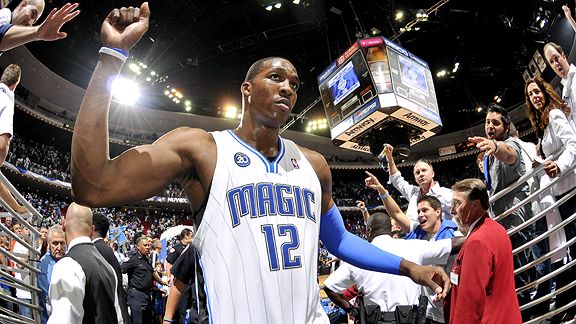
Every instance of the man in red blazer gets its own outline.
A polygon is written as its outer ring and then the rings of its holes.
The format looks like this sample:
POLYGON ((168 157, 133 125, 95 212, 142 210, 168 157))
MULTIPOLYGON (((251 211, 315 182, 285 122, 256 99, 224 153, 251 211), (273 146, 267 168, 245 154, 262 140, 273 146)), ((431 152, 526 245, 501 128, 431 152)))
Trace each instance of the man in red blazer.
POLYGON ((452 207, 452 214, 460 220, 462 225, 470 227, 468 237, 458 255, 450 275, 452 286, 449 323, 505 323, 509 324, 522 323, 519 307, 514 285, 514 270, 511 243, 506 231, 501 225, 491 219, 488 214, 489 200, 485 184, 479 179, 466 179, 456 183, 452 188, 454 192, 452 207))

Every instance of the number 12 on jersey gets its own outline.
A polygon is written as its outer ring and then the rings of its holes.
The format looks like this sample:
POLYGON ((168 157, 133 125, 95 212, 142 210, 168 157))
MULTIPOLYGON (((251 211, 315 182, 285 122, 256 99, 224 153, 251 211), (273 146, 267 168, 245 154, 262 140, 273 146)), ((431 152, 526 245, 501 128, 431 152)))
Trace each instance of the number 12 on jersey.
MULTIPOLYGON (((277 224, 277 230, 280 241, 282 237, 287 237, 286 242, 282 243, 280 247, 280 252, 282 260, 282 269, 288 269, 301 267, 301 256, 291 256, 291 251, 298 248, 300 243, 297 229, 294 224, 277 224)), ((271 224, 261 225, 261 230, 265 237, 270 267, 271 271, 275 271, 280 270, 280 265, 276 241, 278 240, 274 230, 274 225, 271 224)))

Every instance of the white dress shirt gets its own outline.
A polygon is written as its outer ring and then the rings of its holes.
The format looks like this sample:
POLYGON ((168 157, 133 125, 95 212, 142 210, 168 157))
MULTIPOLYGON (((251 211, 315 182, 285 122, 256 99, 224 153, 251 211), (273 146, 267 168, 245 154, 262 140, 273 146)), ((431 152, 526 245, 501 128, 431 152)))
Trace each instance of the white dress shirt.
POLYGON ((571 109, 571 117, 569 120, 572 124, 576 123, 576 80, 573 79, 576 74, 576 65, 570 64, 569 70, 566 79, 562 79, 561 82, 563 86, 562 99, 568 103, 568 105, 571 109))
MULTIPOLYGON (((549 114, 549 123, 545 130, 541 144, 542 150, 547 157, 562 149, 562 153, 555 162, 559 168, 561 173, 566 171, 576 163, 576 134, 564 114, 560 109, 552 109, 549 114)), ((576 174, 574 170, 563 179, 551 188, 552 194, 556 196, 563 194, 576 186, 576 174)))
MULTIPOLYGON (((364 292, 366 305, 379 305, 382 312, 393 311, 400 305, 417 305, 421 290, 421 286, 416 284, 408 277, 364 270, 348 264, 344 263, 324 281, 324 285, 329 289, 339 294, 352 285, 357 285, 358 289, 364 292)), ((452 241, 448 239, 431 242, 420 240, 393 239, 388 235, 381 235, 374 238, 372 244, 385 251, 394 254, 412 262, 423 265, 445 264, 450 256, 452 241)))
MULTIPOLYGON (((28 269, 24 269, 25 272, 21 273, 22 272, 15 272, 15 278, 21 280, 27 284, 31 284, 30 273, 28 269)), ((13 253, 20 255, 29 255, 30 251, 23 245, 18 242, 16 242, 14 246, 13 253)), ((29 290, 24 289, 20 289, 16 288, 16 297, 20 299, 26 299, 30 300, 32 298, 29 290)), ((26 256, 20 256, 20 258, 26 259, 26 256)))
MULTIPOLYGON (((390 176, 389 181, 402 195, 406 199, 409 201, 408 207, 406 214, 410 220, 410 231, 414 231, 419 224, 418 220, 417 201, 418 198, 421 194, 421 187, 409 184, 403 177, 399 171, 390 176)), ((427 195, 436 197, 440 202, 442 206, 442 218, 445 219, 452 220, 451 208, 452 206, 453 191, 449 188, 441 187, 437 181, 434 181, 434 185, 430 189, 427 195)))
MULTIPOLYGON (((85 294, 86 276, 79 263, 69 257, 64 257, 54 265, 49 290, 50 301, 52 312, 48 320, 47 324, 78 323, 82 323, 84 314, 83 303, 85 294)), ((68 246, 68 251, 74 246, 81 243, 92 243, 89 237, 84 236, 73 239, 68 246)), ((114 290, 115 298, 115 306, 118 323, 123 323, 122 313, 118 302, 117 289, 114 290)), ((106 264, 116 284, 116 276, 112 267, 107 262, 106 264)))

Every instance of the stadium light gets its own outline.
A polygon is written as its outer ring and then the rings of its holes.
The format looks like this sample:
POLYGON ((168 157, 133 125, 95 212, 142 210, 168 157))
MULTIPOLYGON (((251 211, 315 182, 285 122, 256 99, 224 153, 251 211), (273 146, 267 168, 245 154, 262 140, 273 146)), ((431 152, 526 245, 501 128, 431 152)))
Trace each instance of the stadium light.
POLYGON ((140 95, 140 90, 138 85, 134 82, 130 80, 123 78, 119 77, 112 82, 111 89, 112 95, 121 103, 127 105, 131 105, 135 103, 138 99, 140 95))
POLYGON ((224 108, 224 115, 226 118, 230 118, 232 119, 237 118, 238 113, 238 109, 237 107, 232 105, 229 105, 224 108))

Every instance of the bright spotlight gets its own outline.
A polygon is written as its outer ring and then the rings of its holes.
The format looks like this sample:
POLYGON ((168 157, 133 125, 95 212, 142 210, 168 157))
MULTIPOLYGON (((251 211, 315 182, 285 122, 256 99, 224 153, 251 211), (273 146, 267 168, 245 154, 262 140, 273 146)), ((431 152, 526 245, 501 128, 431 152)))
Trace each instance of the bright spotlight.
POLYGON ((268 11, 270 11, 274 8, 273 7, 272 5, 268 5, 265 9, 268 11))
POLYGON ((190 100, 186 100, 185 103, 186 106, 191 106, 191 101, 190 100))
POLYGON ((399 21, 403 19, 404 18, 404 14, 403 11, 397 11, 395 15, 395 20, 399 21))
POLYGON ((185 111, 187 112, 190 112, 192 108, 190 105, 188 105, 185 107, 185 111))
POLYGON ((281 7, 281 3, 276 3, 274 6, 275 8, 280 9, 281 7))
POLYGON ((224 116, 227 118, 236 118, 238 114, 238 108, 235 106, 229 105, 231 106, 226 106, 224 109, 224 116))
POLYGON ((122 78, 118 78, 113 81, 111 86, 112 90, 112 95, 121 103, 127 105, 131 105, 135 103, 138 99, 140 95, 140 90, 138 85, 133 81, 122 78))
POLYGON ((296 5, 300 4, 300 0, 293 0, 293 4, 297 4, 296 5))

